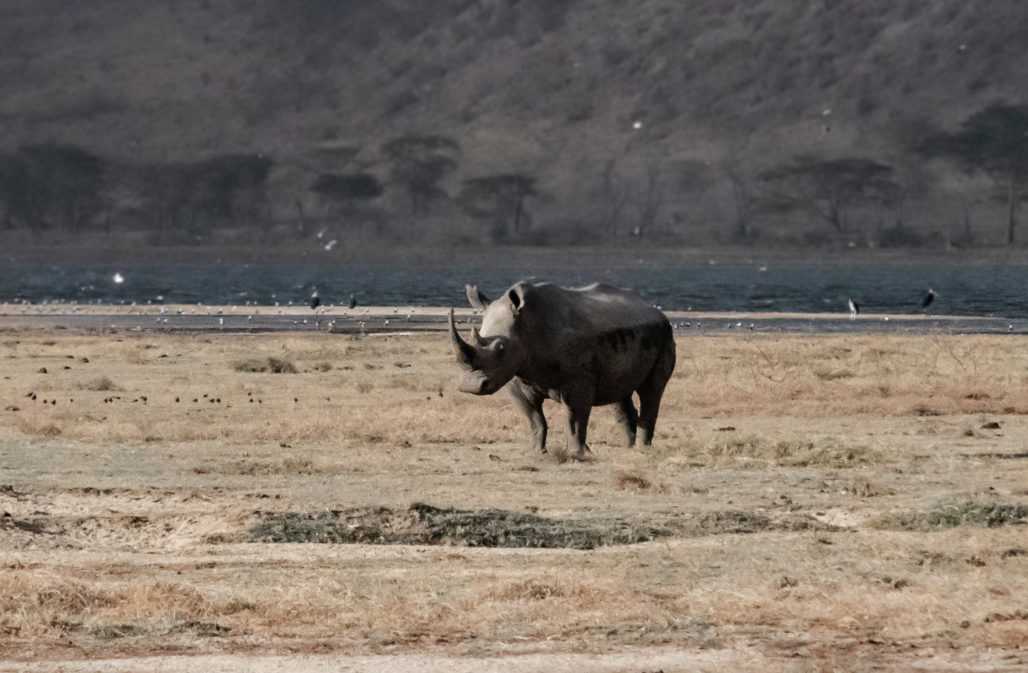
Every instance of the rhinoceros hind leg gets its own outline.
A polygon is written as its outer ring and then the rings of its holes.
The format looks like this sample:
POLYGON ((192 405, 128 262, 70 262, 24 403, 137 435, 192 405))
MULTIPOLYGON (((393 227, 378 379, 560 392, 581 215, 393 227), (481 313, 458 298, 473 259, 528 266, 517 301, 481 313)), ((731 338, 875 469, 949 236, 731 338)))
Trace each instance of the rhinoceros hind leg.
POLYGON ((653 438, 660 405, 663 393, 675 366, 675 353, 672 341, 671 347, 665 350, 659 359, 653 370, 638 391, 640 400, 639 425, 642 430, 642 439, 645 446, 651 445, 653 438))
POLYGON ((615 411, 616 419, 624 431, 626 440, 627 447, 632 447, 635 443, 637 434, 638 414, 630 395, 616 404, 615 411))

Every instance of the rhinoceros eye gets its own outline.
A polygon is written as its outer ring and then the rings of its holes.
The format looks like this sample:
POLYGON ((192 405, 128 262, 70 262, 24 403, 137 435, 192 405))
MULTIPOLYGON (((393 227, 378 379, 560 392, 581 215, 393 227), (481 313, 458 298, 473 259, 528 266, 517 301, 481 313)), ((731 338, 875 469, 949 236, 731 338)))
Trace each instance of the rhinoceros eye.
POLYGON ((503 342, 504 341, 498 341, 496 345, 496 349, 497 353, 502 354, 504 351, 505 346, 503 342))

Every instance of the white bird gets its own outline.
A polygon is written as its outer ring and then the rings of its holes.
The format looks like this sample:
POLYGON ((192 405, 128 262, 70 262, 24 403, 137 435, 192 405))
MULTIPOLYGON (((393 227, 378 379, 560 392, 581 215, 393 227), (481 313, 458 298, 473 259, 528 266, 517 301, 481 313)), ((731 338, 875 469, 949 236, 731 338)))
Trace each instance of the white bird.
POLYGON ((117 272, 113 275, 112 279, 114 283, 119 285, 123 283, 125 279, 123 275, 119 272, 117 272))
POLYGON ((848 300, 848 307, 850 315, 850 320, 856 319, 860 312, 860 306, 851 296, 848 300))

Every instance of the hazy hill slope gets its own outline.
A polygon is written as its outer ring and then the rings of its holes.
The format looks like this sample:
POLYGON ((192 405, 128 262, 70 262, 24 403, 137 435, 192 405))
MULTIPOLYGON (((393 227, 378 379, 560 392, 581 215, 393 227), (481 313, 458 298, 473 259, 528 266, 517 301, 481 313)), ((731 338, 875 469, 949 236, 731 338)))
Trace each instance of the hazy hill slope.
POLYGON ((892 158, 901 151, 896 138, 912 125, 952 124, 993 99, 1023 102, 1028 74, 1028 10, 1022 0, 821 0, 641 0, 634 2, 603 0, 199 0, 165 3, 104 0, 85 2, 0 0, 0 150, 44 139, 74 143, 105 155, 161 161, 240 151, 266 152, 280 160, 301 157, 320 144, 353 145, 370 166, 382 141, 409 131, 444 133, 459 139, 464 153, 460 176, 507 170, 533 171, 555 192, 569 187, 600 162, 616 156, 629 164, 650 158, 710 160, 748 142, 747 155, 765 163, 813 148, 826 153, 854 152, 892 158))
POLYGON ((661 133, 677 134, 682 126, 720 127, 731 121, 768 129, 792 126, 831 107, 840 125, 872 130, 894 118, 957 118, 987 99, 1023 97, 1028 68, 1022 49, 1028 42, 1028 10, 1020 0, 810 2, 806 0, 664 0, 625 3, 599 0, 351 1, 223 0, 147 4, 123 0, 68 3, 61 0, 5 0, 0 8, 0 108, 7 143, 54 136, 111 152, 138 143, 142 152, 187 152, 245 148, 275 150, 334 137, 366 139, 411 126, 460 132, 486 128, 546 135, 624 132, 627 121, 641 117, 661 133))

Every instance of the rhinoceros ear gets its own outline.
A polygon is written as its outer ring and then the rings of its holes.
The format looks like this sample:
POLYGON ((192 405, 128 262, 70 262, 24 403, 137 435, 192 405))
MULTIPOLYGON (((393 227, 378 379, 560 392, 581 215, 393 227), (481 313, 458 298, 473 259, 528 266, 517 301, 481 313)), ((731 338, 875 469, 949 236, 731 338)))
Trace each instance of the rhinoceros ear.
POLYGON ((478 288, 476 285, 466 285, 465 288, 467 297, 470 304, 473 308, 484 310, 490 301, 478 288))
POLYGON ((507 294, 507 297, 511 305, 513 314, 516 317, 523 308, 525 303, 525 296, 526 290, 525 285, 520 283, 510 289, 507 294))

